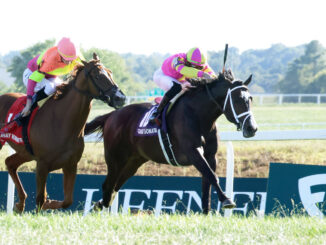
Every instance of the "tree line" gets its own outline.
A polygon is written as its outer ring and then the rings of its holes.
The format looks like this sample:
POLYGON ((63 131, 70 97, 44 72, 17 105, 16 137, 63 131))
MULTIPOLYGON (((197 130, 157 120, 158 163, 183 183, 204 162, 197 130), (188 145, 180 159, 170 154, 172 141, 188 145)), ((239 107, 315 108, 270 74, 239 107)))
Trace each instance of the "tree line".
MULTIPOLYGON (((287 47, 281 44, 272 45, 270 48, 259 50, 250 50, 240 53, 237 48, 231 47, 228 54, 227 67, 231 68, 237 78, 244 79, 250 74, 253 74, 253 81, 250 89, 252 93, 326 93, 326 54, 325 49, 318 41, 314 40, 307 44, 294 47, 287 47)), ((94 51, 98 54, 103 64, 113 72, 115 81, 128 96, 145 94, 157 87, 152 80, 153 74, 161 65, 165 58, 172 54, 166 54, 154 53, 150 55, 138 55, 130 53, 125 54, 121 54, 105 49, 92 48, 80 50, 86 59, 90 60, 94 51)), ((55 45, 55 40, 46 40, 21 51, 14 51, 5 56, 0 56, 0 68, 5 68, 14 79, 13 85, 9 86, 2 80, 0 71, 0 93, 11 92, 21 92, 25 93, 26 89, 22 82, 22 75, 29 60, 51 46, 55 45)), ((216 73, 222 70, 224 50, 217 51, 208 51, 208 62, 216 73)))

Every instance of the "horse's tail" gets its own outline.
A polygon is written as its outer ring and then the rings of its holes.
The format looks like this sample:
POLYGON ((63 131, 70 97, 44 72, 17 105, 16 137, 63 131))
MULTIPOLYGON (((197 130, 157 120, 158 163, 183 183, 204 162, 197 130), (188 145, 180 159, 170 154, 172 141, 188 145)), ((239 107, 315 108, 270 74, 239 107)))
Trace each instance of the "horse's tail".
POLYGON ((103 136, 103 131, 104 125, 107 119, 108 119, 111 114, 112 113, 110 113, 100 116, 97 117, 90 122, 86 124, 84 132, 85 135, 88 135, 95 132, 96 131, 100 131, 102 134, 103 136))

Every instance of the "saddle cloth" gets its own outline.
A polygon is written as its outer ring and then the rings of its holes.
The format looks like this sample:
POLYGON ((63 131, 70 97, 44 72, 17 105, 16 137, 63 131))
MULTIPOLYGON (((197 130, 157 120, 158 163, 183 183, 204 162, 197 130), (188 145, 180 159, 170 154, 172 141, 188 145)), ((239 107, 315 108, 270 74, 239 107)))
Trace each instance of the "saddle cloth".
POLYGON ((165 158, 168 163, 173 166, 180 166, 175 157, 169 137, 168 132, 166 118, 167 112, 170 107, 170 103, 165 107, 162 113, 162 122, 161 127, 159 126, 155 123, 149 122, 149 119, 156 109, 158 105, 158 100, 154 100, 157 104, 152 106, 144 115, 139 122, 135 134, 135 136, 141 137, 144 136, 155 136, 159 138, 160 145, 165 158))
MULTIPOLYGON (((16 144, 23 145, 24 145, 24 142, 22 132, 22 126, 19 126, 15 120, 15 119, 20 113, 25 106, 27 97, 26 96, 22 96, 17 99, 13 104, 9 110, 6 117, 5 125, 4 127, 0 129, 0 144, 3 145, 8 141, 10 141, 16 144)), ((38 107, 36 107, 31 113, 27 128, 27 134, 29 140, 30 128, 33 120, 35 116, 38 109, 38 107)))
POLYGON ((153 123, 149 122, 149 120, 151 116, 154 112, 158 106, 159 105, 153 105, 145 114, 141 119, 138 125, 135 135, 138 136, 153 136, 157 135, 157 134, 159 127, 156 123, 153 123))

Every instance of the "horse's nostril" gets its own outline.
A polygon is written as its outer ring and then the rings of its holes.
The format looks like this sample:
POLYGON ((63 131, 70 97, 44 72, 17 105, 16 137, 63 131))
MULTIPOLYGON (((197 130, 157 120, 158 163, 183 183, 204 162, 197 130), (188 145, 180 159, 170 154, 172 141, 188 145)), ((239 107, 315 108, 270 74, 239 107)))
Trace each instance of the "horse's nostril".
POLYGON ((253 126, 254 125, 248 125, 247 129, 246 127, 247 132, 251 133, 255 133, 256 132, 258 128, 253 126))

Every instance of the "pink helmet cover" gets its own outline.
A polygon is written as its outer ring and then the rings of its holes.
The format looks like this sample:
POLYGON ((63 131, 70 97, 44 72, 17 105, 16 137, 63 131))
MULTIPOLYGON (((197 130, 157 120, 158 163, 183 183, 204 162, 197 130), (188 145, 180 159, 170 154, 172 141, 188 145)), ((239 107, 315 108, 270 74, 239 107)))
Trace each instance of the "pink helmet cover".
POLYGON ((57 46, 59 54, 66 60, 72 61, 73 60, 77 58, 77 55, 75 45, 71 41, 69 38, 63 37, 59 42, 57 46))

